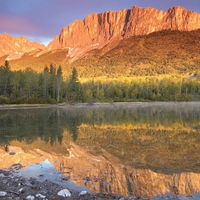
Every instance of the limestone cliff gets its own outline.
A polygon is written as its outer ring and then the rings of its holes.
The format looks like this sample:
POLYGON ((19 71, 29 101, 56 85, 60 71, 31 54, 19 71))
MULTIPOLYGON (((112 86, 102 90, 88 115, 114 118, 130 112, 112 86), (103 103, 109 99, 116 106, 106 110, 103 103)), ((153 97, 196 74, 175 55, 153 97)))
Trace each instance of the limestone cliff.
POLYGON ((187 10, 182 7, 173 7, 166 11, 163 11, 152 8, 140 8, 133 6, 130 10, 126 9, 119 11, 112 11, 104 12, 99 14, 95 13, 89 15, 83 20, 78 20, 71 23, 68 27, 64 27, 60 33, 60 35, 55 37, 53 41, 48 45, 47 49, 50 50, 64 48, 69 47, 70 53, 74 50, 77 54, 77 48, 79 51, 83 51, 90 50, 96 48, 100 48, 111 41, 117 40, 118 41, 132 36, 145 35, 156 31, 167 30, 172 30, 189 31, 199 29, 200 27, 199 20, 200 22, 200 14, 192 11, 187 10))

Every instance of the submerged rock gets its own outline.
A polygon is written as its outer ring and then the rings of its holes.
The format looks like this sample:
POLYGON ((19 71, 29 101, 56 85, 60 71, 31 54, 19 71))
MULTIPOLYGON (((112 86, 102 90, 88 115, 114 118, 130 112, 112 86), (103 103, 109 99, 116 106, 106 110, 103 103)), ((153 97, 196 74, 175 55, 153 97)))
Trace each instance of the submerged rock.
POLYGON ((22 193, 24 190, 24 188, 21 188, 17 191, 20 193, 22 193))
POLYGON ((6 196, 7 194, 7 192, 1 191, 0 192, 0 197, 6 196))
POLYGON ((36 197, 41 199, 45 199, 47 197, 41 194, 36 194, 36 197))
POLYGON ((26 200, 34 200, 36 198, 34 196, 30 195, 26 197, 26 200))
POLYGON ((69 190, 68 189, 64 189, 60 191, 57 193, 58 196, 69 197, 71 196, 71 194, 69 190))
POLYGON ((79 193, 79 197, 80 196, 84 195, 88 193, 87 191, 82 191, 79 193))

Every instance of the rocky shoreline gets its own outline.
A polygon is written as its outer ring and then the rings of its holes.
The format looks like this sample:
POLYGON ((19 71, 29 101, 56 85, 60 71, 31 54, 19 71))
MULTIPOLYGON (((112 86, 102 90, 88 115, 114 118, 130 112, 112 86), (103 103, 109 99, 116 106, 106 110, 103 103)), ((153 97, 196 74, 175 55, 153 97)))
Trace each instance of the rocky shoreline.
MULTIPOLYGON (((170 182, 173 178, 172 176, 162 175, 162 177, 156 179, 156 183, 146 182, 147 179, 143 179, 142 172, 132 168, 130 170, 126 167, 119 165, 118 160, 107 152, 104 152, 105 157, 100 157, 92 154, 86 149, 73 143, 68 144, 69 138, 67 133, 65 133, 65 143, 58 152, 62 151, 61 156, 56 153, 53 157, 51 153, 56 149, 60 145, 53 147, 55 149, 50 152, 48 150, 49 146, 42 148, 44 146, 44 142, 39 140, 30 147, 30 144, 20 143, 15 141, 1 149, 0 190, 0 199, 98 199, 96 200, 112 199, 153 200, 200 200, 200 193, 192 194, 199 191, 198 183, 199 177, 198 179, 195 173, 194 176, 189 176, 186 172, 183 177, 182 181, 175 184, 170 182), (159 191, 162 181, 173 187, 188 184, 192 189, 195 184, 189 184, 195 180, 197 183, 194 190, 179 190, 179 188, 175 188, 172 190, 168 187, 164 187, 159 191), (137 190, 132 191, 127 189, 125 192, 124 188, 126 187, 127 179, 122 180, 119 174, 125 169, 126 169, 124 177, 128 177, 132 183, 132 188, 137 188, 137 190), (102 172, 108 172, 105 176, 114 172, 111 184, 111 178, 105 179, 100 176, 104 173, 92 173, 101 165, 102 172), (81 186, 79 190, 64 183, 69 183, 70 181, 76 186, 81 186), (174 194, 157 195, 163 193, 163 191, 170 191, 174 194), (94 190, 93 183, 97 186, 96 193, 93 193, 88 190, 94 190), (15 172, 20 170, 22 167, 26 169, 21 174, 15 172), (100 183, 105 184, 104 190, 99 187, 100 183), (110 193, 99 193, 102 191, 109 191, 110 193), (134 197, 128 197, 131 191, 134 197), (143 198, 148 196, 157 196, 152 198, 143 198), (119 183, 115 188, 113 187, 114 183, 119 183), (179 195, 182 194, 189 193, 194 195, 179 195), (117 189, 120 184, 120 190, 119 194, 117 189), (87 177, 89 179, 86 185, 83 184, 87 181, 87 177), (138 198, 135 194, 142 196, 138 198), (47 169, 43 164, 47 164, 47 169), (76 185, 78 179, 80 182, 76 185), (24 162, 27 158, 28 162, 24 162), (26 172, 27 176, 23 176, 26 172), (62 174, 66 174, 65 178, 62 174), (98 177, 98 181, 94 180, 98 177), (19 164, 12 164, 14 163, 21 163, 19 164), (146 192, 139 192, 143 190, 146 192), (137 174, 141 175, 136 177, 137 174)), ((156 102, 154 103, 121 103, 87 104, 65 105, 59 105, 59 106, 67 109, 84 107, 113 106, 149 106, 157 105, 161 106, 176 105, 183 107, 186 105, 195 105, 199 108, 199 103, 164 103, 156 102)), ((147 173, 152 179, 152 171, 143 173, 146 177, 147 173)), ((153 177, 157 176, 156 172, 153 177)), ((14 110, 15 107, 10 106, 14 110)), ((21 107, 25 109, 27 107, 21 107)))
POLYGON ((12 170, 13 169, 9 169, 7 170, 0 170, 0 199, 11 200, 23 200, 21 199, 30 200, 40 200, 38 199, 51 200, 72 199, 91 200, 89 199, 98 200, 104 200, 108 199, 123 200, 129 199, 148 200, 138 197, 137 198, 131 197, 129 198, 115 194, 103 193, 91 193, 87 191, 81 191, 81 192, 68 188, 64 185, 60 184, 57 184, 47 180, 43 182, 38 182, 36 178, 31 178, 28 180, 20 176, 15 175, 12 170))
POLYGON ((73 200, 77 199, 78 200, 116 200, 200 200, 200 192, 193 195, 188 196, 184 195, 177 195, 167 194, 163 196, 161 195, 153 198, 131 197, 127 197, 115 194, 105 193, 91 193, 87 191, 78 191, 68 188, 64 185, 54 183, 48 180, 41 182, 37 181, 35 178, 31 178, 28 180, 20 176, 15 175, 11 168, 7 170, 0 170, 0 199, 11 200, 42 200, 40 199, 47 200, 59 200, 66 199, 73 200))
POLYGON ((57 199, 55 200, 64 199, 84 199, 82 200, 91 199, 97 199, 101 200, 106 199, 126 199, 126 198, 118 195, 108 194, 95 194, 84 191, 79 192, 68 188, 62 185, 57 184, 49 181, 40 182, 35 179, 36 178, 31 178, 28 180, 22 177, 16 176, 9 170, 0 170, 0 199, 11 200, 19 200, 23 199, 30 200, 35 200, 39 199, 52 200, 57 199))

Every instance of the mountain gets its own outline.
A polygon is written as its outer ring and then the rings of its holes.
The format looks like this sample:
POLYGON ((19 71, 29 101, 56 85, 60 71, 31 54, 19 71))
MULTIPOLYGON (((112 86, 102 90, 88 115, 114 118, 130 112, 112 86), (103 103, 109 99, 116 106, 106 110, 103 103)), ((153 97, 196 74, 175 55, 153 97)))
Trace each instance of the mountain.
POLYGON ((152 8, 139 8, 134 6, 130 9, 126 9, 119 11, 109 11, 98 14, 96 13, 89 15, 83 20, 78 20, 63 28, 59 34, 46 47, 37 43, 31 43, 25 37, 14 38, 6 34, 0 35, 0 42, 1 46, 0 55, 0 64, 3 64, 6 59, 10 61, 10 65, 12 70, 24 69, 29 66, 37 71, 40 71, 51 63, 57 66, 62 65, 64 75, 69 76, 73 67, 77 67, 79 77, 116 76, 148 75, 174 73, 195 73, 199 71, 200 61, 200 22, 200 14, 187 10, 180 6, 171 8, 167 11, 163 11, 152 8))
MULTIPOLYGON (((73 67, 77 69, 78 73, 81 78, 105 77, 130 76, 139 76, 163 74, 171 74, 200 73, 200 29, 192 31, 177 31, 165 30, 151 33, 151 34, 140 36, 133 36, 127 39, 122 40, 116 45, 115 41, 109 43, 100 49, 94 49, 86 52, 79 58, 71 62, 70 58, 66 56, 68 55, 68 49, 59 49, 47 52, 37 57, 29 54, 24 54, 20 59, 10 60, 9 62, 12 70, 17 70, 21 69, 24 70, 27 66, 39 71, 43 70, 45 66, 49 66, 52 62, 55 66, 62 65, 64 75, 69 76, 73 67)), ((5 56, 0 58, 0 64, 4 64, 5 56)))
POLYGON ((6 33, 0 35, 0 57, 7 55, 6 59, 8 60, 21 58, 21 56, 25 53, 35 51, 40 51, 45 49, 45 46, 37 42, 31 42, 23 36, 15 38, 10 35, 6 33))
POLYGON ((121 40, 129 38, 133 36, 146 35, 156 31, 169 30, 191 31, 200 28, 200 14, 187 10, 180 6, 171 8, 167 11, 163 11, 152 8, 140 8, 133 6, 130 10, 126 9, 119 11, 112 11, 104 12, 99 14, 95 13, 89 15, 83 20, 78 20, 71 23, 68 27, 64 27, 60 33, 60 35, 55 37, 53 41, 48 45, 47 49, 49 50, 65 48, 69 48, 69 57, 78 57, 83 54, 87 51, 93 49, 99 49, 112 41, 119 41, 115 43, 117 44, 121 40))

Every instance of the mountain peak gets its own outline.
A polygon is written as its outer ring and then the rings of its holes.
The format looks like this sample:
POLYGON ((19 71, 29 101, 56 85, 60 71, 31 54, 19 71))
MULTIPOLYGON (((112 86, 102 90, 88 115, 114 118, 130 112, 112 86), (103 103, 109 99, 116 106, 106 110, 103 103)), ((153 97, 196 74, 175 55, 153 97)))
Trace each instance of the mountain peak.
MULTIPOLYGON (((132 36, 145 35, 156 31, 167 30, 172 30, 189 31, 199 29, 200 27, 199 20, 200 22, 200 15, 192 11, 187 10, 183 7, 179 6, 173 7, 166 11, 164 11, 152 8, 140 8, 136 6, 132 6, 131 9, 125 9, 118 11, 107 11, 99 14, 95 13, 86 16, 84 20, 78 20, 71 23, 68 27, 64 27, 61 31, 59 36, 55 37, 48 47, 49 49, 66 48, 71 48, 78 51, 83 53, 86 51, 96 48, 100 48, 112 41, 119 41, 123 39, 126 39, 132 36)), ((75 56, 72 51, 71 57, 75 56)))
POLYGON ((6 33, 0 34, 0 37, 8 38, 12 38, 13 37, 9 34, 5 32, 6 33))
POLYGON ((30 42, 26 37, 22 36, 17 37, 13 37, 7 33, 2 33, 4 34, 0 34, 0 57, 6 55, 8 55, 8 58, 9 60, 13 58, 15 59, 20 58, 23 54, 28 52, 38 50, 36 49, 41 50, 45 49, 45 46, 37 42, 30 42))
POLYGON ((171 30, 188 31, 200 29, 200 14, 193 11, 187 10, 181 6, 176 6, 164 11, 153 8, 141 8, 133 5, 130 9, 125 9, 117 11, 108 11, 100 13, 93 13, 87 16, 82 20, 77 20, 62 29, 59 35, 58 35, 49 43, 47 47, 36 42, 30 42, 23 36, 15 38, 6 33, 0 35, 1 46, 0 52, 0 56, 16 53, 23 55, 23 53, 33 51, 41 51, 36 55, 38 56, 47 52, 57 50, 68 49, 68 55, 65 56, 73 61, 93 49, 100 49, 106 45, 107 52, 108 51, 120 43, 121 40, 127 39, 133 36, 138 36, 147 35, 154 32, 165 30, 171 30))
MULTIPOLYGON (((167 9, 170 10, 183 11, 183 10, 186 11, 191 11, 186 9, 182 6, 174 6, 174 7, 167 9)), ((192 12, 193 12, 193 11, 192 10, 192 12)))

